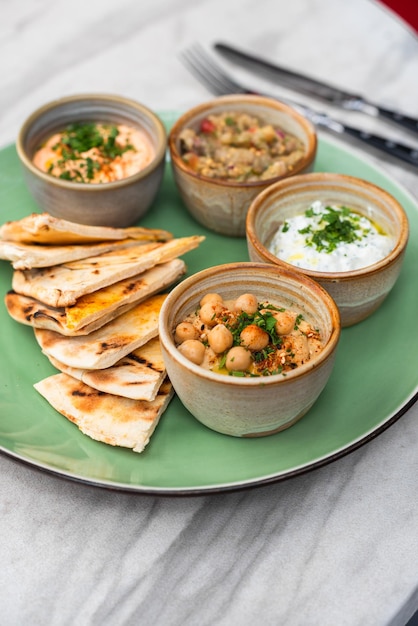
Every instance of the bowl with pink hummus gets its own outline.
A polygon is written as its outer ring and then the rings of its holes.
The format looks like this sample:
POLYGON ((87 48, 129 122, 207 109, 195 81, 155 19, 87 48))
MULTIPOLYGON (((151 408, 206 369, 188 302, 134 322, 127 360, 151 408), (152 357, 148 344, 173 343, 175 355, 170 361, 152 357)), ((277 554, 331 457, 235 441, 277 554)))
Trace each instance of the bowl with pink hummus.
POLYGON ((160 118, 150 109, 139 102, 118 96, 105 94, 87 94, 65 97, 42 106, 29 116, 20 129, 16 144, 28 188, 40 209, 54 216, 79 223, 102 226, 124 227, 132 225, 142 218, 151 207, 162 181, 167 143, 166 131, 160 118))

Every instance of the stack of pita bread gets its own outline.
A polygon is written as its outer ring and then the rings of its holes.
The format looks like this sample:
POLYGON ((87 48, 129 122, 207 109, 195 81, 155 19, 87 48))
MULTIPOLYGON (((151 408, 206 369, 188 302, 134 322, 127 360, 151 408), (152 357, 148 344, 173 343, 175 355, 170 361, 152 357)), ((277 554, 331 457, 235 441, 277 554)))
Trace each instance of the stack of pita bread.
POLYGON ((34 328, 35 337, 41 349, 59 373, 37 383, 33 386, 57 411, 76 424, 82 432, 96 440, 141 452, 146 446, 173 394, 172 386, 166 375, 158 337, 158 319, 161 306, 166 296, 161 292, 180 278, 186 271, 185 263, 179 257, 198 246, 205 237, 193 236, 175 239, 168 231, 138 227, 120 229, 76 224, 44 214, 31 214, 21 220, 5 223, 0 228, 0 259, 11 261, 13 268, 12 289, 5 297, 6 308, 13 319, 34 328))

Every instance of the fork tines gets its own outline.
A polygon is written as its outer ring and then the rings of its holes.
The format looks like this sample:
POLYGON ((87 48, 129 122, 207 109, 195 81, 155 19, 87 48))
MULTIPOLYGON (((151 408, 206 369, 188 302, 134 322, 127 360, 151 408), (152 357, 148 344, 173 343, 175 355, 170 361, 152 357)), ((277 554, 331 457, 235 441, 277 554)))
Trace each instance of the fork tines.
POLYGON ((197 79, 215 95, 223 95, 237 93, 250 93, 250 91, 235 81, 215 63, 199 44, 196 44, 180 53, 180 58, 185 65, 197 79))

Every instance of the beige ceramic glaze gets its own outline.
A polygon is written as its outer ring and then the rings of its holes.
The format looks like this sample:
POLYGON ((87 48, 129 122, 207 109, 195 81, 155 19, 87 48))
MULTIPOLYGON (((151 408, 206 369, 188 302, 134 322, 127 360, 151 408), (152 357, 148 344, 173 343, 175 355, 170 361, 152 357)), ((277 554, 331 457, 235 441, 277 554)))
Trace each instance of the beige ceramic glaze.
POLYGON ((41 209, 56 217, 79 223, 118 227, 126 227, 132 225, 144 215, 151 206, 161 183, 164 169, 167 140, 165 129, 159 117, 142 104, 117 96, 101 94, 69 96, 45 105, 33 113, 23 125, 17 139, 17 151, 22 164, 26 181, 30 192, 41 209), (118 181, 96 184, 90 184, 68 181, 53 177, 34 166, 32 160, 34 153, 53 133, 61 131, 64 127, 73 122, 101 122, 117 124, 124 124, 141 129, 147 133, 155 150, 155 157, 149 165, 136 174, 118 181))
POLYGON ((330 296, 320 285, 301 274, 271 265, 248 263, 237 263, 212 267, 191 276, 173 289, 163 304, 160 315, 160 339, 168 375, 182 403, 198 420, 211 429, 226 434, 241 437, 265 436, 289 427, 303 416, 317 399, 327 382, 332 370, 340 332, 338 309, 330 296), (294 310, 300 310, 307 320, 312 320, 324 338, 324 348, 315 358, 285 375, 279 374, 273 376, 256 378, 241 378, 214 373, 194 364, 183 356, 176 347, 173 338, 174 327, 189 313, 194 310, 203 296, 217 291, 225 299, 235 298, 244 293, 252 293, 260 300, 266 300, 294 310))
POLYGON ((180 117, 171 130, 168 141, 175 180, 185 206, 197 221, 213 231, 230 236, 245 236, 245 220, 248 208, 253 198, 270 184, 284 178, 284 177, 245 183, 233 181, 222 181, 200 175, 190 170, 181 158, 179 150, 179 134, 185 127, 198 128, 202 120, 209 114, 218 114, 224 111, 244 112, 259 117, 263 122, 275 125, 294 135, 306 145, 306 156, 294 169, 288 176, 310 171, 313 167, 317 148, 317 139, 315 130, 311 123, 291 107, 272 99, 259 96, 234 95, 221 97, 193 108, 180 117))
POLYGON ((246 228, 249 255, 251 260, 292 268, 289 264, 281 261, 267 249, 271 240, 278 228, 285 220, 308 209, 312 202, 318 200, 326 204, 344 205, 374 221, 388 234, 393 236, 395 240, 394 248, 385 258, 378 262, 361 269, 346 272, 332 273, 293 268, 318 281, 331 295, 339 307, 342 327, 347 327, 359 322, 371 315, 379 307, 394 285, 400 272, 408 239, 409 229, 407 217, 401 205, 388 193, 375 185, 360 179, 339 174, 325 173, 312 173, 304 175, 297 176, 269 187, 254 200, 248 212, 246 228))

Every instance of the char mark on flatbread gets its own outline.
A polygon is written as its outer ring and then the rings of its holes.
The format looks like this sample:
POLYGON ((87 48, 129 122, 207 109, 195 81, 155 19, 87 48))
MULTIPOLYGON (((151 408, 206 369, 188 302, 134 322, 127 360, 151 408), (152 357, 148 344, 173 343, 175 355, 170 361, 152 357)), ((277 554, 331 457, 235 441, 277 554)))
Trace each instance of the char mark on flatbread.
POLYGON ((12 287, 15 292, 32 297, 44 303, 54 307, 63 307, 73 305, 82 296, 122 280, 133 276, 159 264, 166 262, 187 252, 198 246, 205 239, 199 235, 171 240, 165 243, 146 244, 77 261, 50 268, 14 271, 12 282, 12 287))
POLYGON ((50 356, 48 357, 52 365, 57 369, 83 382, 93 388, 111 394, 138 400, 153 401, 157 395, 158 391, 166 376, 166 370, 161 350, 159 338, 155 337, 144 345, 121 359, 111 367, 99 370, 88 370, 69 367, 50 356))
POLYGON ((162 384, 156 398, 151 402, 130 399, 101 392, 65 374, 61 373, 47 378, 35 384, 35 388, 49 403, 57 411, 79 427, 81 432, 93 439, 114 446, 119 446, 129 448, 138 453, 143 451, 155 429, 173 394, 172 384, 167 380, 162 384))
POLYGON ((97 330, 85 336, 66 337, 59 333, 49 330, 34 328, 35 337, 44 353, 69 366, 81 369, 102 369, 112 366, 120 359, 158 335, 158 319, 160 309, 166 297, 165 293, 152 296, 97 330))
POLYGON ((81 297, 77 301, 75 305, 68 307, 52 307, 33 298, 10 291, 5 297, 5 304, 9 314, 15 321, 41 329, 51 330, 67 336, 87 335, 101 327, 135 306, 140 302, 172 284, 184 274, 186 269, 184 261, 176 258, 163 264, 154 267, 138 275, 119 282, 81 297))

